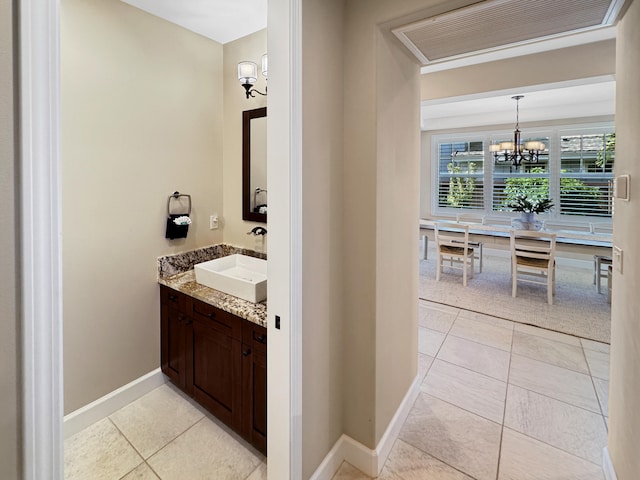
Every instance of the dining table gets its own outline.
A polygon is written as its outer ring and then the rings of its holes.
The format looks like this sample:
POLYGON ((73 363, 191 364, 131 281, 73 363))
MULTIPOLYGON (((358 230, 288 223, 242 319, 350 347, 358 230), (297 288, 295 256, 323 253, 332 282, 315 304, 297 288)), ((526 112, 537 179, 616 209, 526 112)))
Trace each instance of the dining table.
MULTIPOLYGON (((600 231, 598 224, 586 223, 574 229, 569 225, 554 224, 554 227, 542 226, 541 231, 556 233, 556 250, 582 254, 610 256, 613 245, 613 236, 611 231, 600 231)), ((451 227, 469 225, 469 236, 472 241, 496 245, 498 249, 509 244, 511 231, 518 230, 510 224, 511 218, 500 219, 500 223, 459 221, 451 219, 421 218, 419 222, 420 235, 424 243, 424 258, 427 259, 428 236, 432 234, 436 222, 440 227, 445 229, 448 223, 451 227)))

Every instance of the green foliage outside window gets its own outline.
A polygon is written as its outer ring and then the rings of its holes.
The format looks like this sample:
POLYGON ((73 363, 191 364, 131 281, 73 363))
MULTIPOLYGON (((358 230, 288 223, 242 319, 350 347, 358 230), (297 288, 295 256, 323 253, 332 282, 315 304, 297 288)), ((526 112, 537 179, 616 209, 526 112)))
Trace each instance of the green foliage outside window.
POLYGON ((606 135, 605 145, 604 149, 598 152, 597 157, 595 162, 596 166, 601 167, 606 167, 607 163, 613 163, 615 150, 616 137, 616 133, 611 133, 606 135))
MULTIPOLYGON (((451 176, 449 184, 449 191, 447 195, 447 203, 451 206, 457 208, 469 207, 475 188, 475 179, 471 177, 451 176)), ((450 162, 447 166, 448 174, 457 175, 462 173, 461 167, 450 162)), ((474 162, 469 162, 468 167, 468 173, 472 174, 475 173, 476 165, 474 162)))
MULTIPOLYGON (((534 202, 549 198, 549 179, 540 177, 526 178, 518 177, 520 178, 507 178, 505 182, 504 199, 501 203, 501 209, 508 210, 520 198, 524 197, 534 202)), ((595 200, 600 197, 600 191, 598 187, 587 185, 580 180, 575 178, 566 177, 560 179, 560 192, 561 198, 568 196, 574 196, 582 199, 591 198, 595 200)), ((531 173, 538 174, 545 173, 544 169, 537 167, 531 169, 531 173)))

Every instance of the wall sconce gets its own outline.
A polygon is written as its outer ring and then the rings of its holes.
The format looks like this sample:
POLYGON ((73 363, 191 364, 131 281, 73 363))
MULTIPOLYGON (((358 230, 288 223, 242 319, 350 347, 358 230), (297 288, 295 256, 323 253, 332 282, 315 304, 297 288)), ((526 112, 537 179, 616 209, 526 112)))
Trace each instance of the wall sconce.
MULTIPOLYGON (((265 86, 265 94, 253 88, 253 86, 257 80, 257 63, 250 61, 243 61, 238 64, 238 80, 244 88, 246 92, 246 98, 255 97, 256 93, 266 97, 267 94, 267 89, 265 86)), ((268 59, 267 54, 263 54, 261 61, 261 70, 262 74, 265 78, 265 82, 267 80, 268 66, 268 59)))

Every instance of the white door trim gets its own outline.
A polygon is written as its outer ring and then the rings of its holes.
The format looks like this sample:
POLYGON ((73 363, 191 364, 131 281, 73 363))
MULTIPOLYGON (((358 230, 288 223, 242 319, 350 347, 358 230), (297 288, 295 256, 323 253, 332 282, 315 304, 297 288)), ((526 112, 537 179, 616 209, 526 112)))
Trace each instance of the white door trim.
MULTIPOLYGON (((23 397, 23 463, 25 480, 63 480, 63 378, 62 347, 61 161, 60 154, 60 33, 59 0, 20 0, 20 79, 21 199, 22 271, 23 397)), ((290 222, 286 254, 289 261, 287 305, 283 305, 289 326, 285 349, 288 359, 276 384, 270 381, 270 391, 286 383, 290 405, 279 405, 277 409, 287 408, 288 426, 287 433, 289 449, 286 468, 291 479, 300 479, 302 470, 301 429, 301 264, 301 90, 301 0, 269 0, 270 6, 287 10, 287 52, 281 55, 289 64, 288 80, 289 172, 289 184, 283 192, 290 222)), ((278 463, 277 459, 270 456, 269 468, 278 463)))
POLYGON ((23 478, 27 480, 63 480, 63 452, 62 429, 63 412, 61 230, 61 170, 59 150, 59 105, 60 99, 59 76, 59 0, 21 0, 19 5, 20 45, 20 150, 21 217, 20 221, 21 241, 21 291, 23 410, 23 478))
POLYGON ((291 115, 291 160, 290 196, 291 242, 289 255, 291 264, 291 327, 290 350, 291 364, 289 381, 291 393, 291 406, 290 410, 291 424, 290 442, 291 446, 290 469, 290 479, 302 479, 302 313, 303 309, 302 286, 302 197, 302 36, 302 0, 291 0, 292 13, 290 22, 291 34, 291 87, 290 91, 292 108, 291 115))
POLYGON ((268 154, 267 182, 270 193, 268 260, 268 348, 269 352, 267 366, 268 390, 268 477, 272 479, 302 480, 301 376, 302 322, 302 192, 302 161, 301 157, 302 127, 302 99, 301 0, 268 0, 268 37, 270 70, 268 103, 269 113, 267 150, 268 154), (276 328, 276 315, 280 320, 280 327, 276 328))

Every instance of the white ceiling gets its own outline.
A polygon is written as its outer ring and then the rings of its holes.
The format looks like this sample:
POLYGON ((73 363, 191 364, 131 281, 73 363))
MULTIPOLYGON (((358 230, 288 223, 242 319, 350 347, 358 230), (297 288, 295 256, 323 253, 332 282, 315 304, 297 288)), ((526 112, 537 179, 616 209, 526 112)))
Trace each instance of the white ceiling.
POLYGON ((120 0, 126 3, 159 17, 223 44, 245 36, 265 28, 267 24, 267 0, 120 0))
MULTIPOLYGON (((525 97, 520 102, 520 119, 522 123, 563 118, 575 118, 605 115, 613 115, 615 111, 615 81, 608 76, 576 83, 534 86, 519 90, 494 92, 477 95, 421 102, 421 124, 423 130, 434 130, 515 123, 515 101, 510 97, 524 93, 525 97)), ((126 3, 223 44, 267 27, 267 0, 120 0, 126 3)), ((460 66, 454 58, 431 67, 423 67, 423 70, 442 69, 460 66)), ((533 51, 541 51, 557 47, 548 41, 526 46, 533 51)), ((509 50, 518 50, 518 48, 507 48, 498 53, 501 57, 510 57, 509 50)), ((475 55, 475 61, 495 60, 495 58, 484 59, 482 55, 475 55)), ((492 0, 500 3, 508 0, 492 0)), ((619 0, 609 0, 615 4, 619 0)))
POLYGON ((515 124, 516 118, 516 102, 511 97, 515 95, 524 95, 519 104, 521 123, 552 120, 562 118, 576 118, 609 115, 615 115, 615 81, 610 77, 601 77, 593 79, 587 79, 581 82, 566 82, 559 84, 534 86, 517 90, 508 90, 478 95, 442 99, 421 102, 421 116, 422 130, 436 130, 488 125, 515 124))

